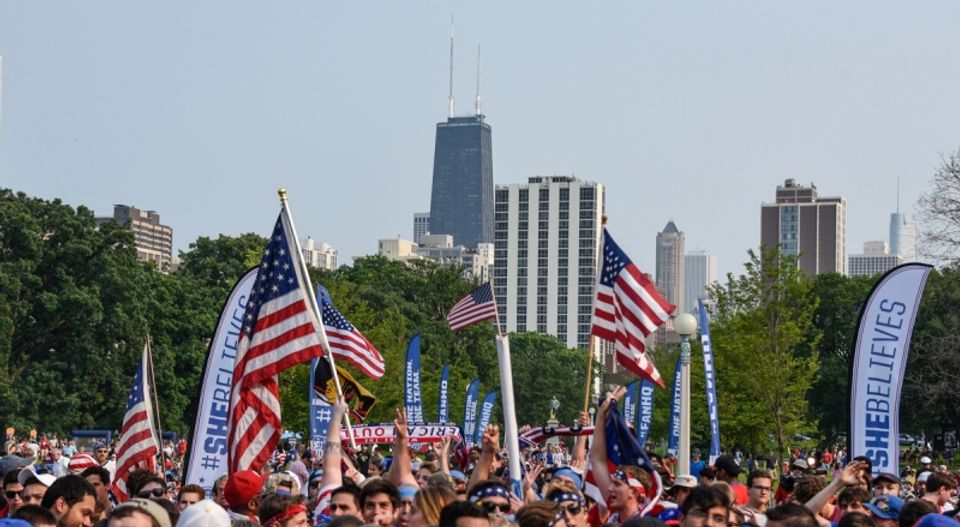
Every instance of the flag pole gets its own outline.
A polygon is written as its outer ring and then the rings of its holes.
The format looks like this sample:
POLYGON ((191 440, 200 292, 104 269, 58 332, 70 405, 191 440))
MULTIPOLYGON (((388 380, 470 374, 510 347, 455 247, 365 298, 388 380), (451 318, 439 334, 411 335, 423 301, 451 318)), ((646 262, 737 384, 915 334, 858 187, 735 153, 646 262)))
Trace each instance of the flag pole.
POLYGON ((165 470, 165 454, 163 450, 163 437, 160 416, 158 392, 155 377, 155 371, 153 359, 151 339, 147 333, 146 342, 148 365, 150 373, 150 380, 154 402, 154 411, 156 415, 156 426, 159 442, 158 446, 160 458, 161 471, 165 470))
MULTIPOLYGON (((589 339, 588 354, 584 400, 583 407, 583 411, 587 412, 589 408, 592 371, 592 364, 595 351, 595 345, 596 337, 592 333, 592 327, 589 339)), ((598 269, 596 280, 594 286, 594 293, 591 302, 591 314, 595 313, 596 305, 596 292, 602 275, 603 269, 601 268, 603 260, 602 250, 603 244, 603 240, 608 219, 607 215, 601 215, 601 240, 596 262, 598 269)))
MULTIPOLYGON (((322 316, 312 283, 309 282, 309 271, 303 258, 303 254, 287 200, 287 195, 284 187, 277 190, 282 206, 282 213, 285 215, 290 228, 297 254, 295 260, 305 281, 308 282, 309 287, 305 287, 308 293, 310 305, 318 322, 321 345, 327 357, 331 370, 337 393, 339 399, 343 400, 343 392, 333 356, 322 321, 322 316)), ((348 410, 344 415, 344 421, 352 448, 357 449, 348 410)))
POLYGON ((501 329, 496 301, 494 295, 495 319, 497 330, 496 343, 497 347, 501 388, 501 403, 504 416, 504 440, 508 453, 508 466, 512 490, 518 496, 522 496, 521 473, 518 427, 516 416, 513 386, 511 356, 508 337, 504 335, 501 329))

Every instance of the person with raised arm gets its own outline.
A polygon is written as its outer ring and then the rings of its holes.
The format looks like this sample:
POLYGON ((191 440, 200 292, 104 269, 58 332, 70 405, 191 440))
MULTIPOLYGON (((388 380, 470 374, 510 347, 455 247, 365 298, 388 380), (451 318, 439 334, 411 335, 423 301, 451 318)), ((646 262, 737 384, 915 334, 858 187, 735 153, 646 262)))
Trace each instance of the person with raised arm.
POLYGON ((341 451, 341 423, 349 408, 342 399, 338 399, 332 406, 332 413, 328 428, 327 437, 323 447, 322 462, 323 472, 320 489, 317 494, 317 502, 313 508, 315 517, 320 515, 332 517, 347 515, 362 517, 355 500, 355 493, 345 492, 336 492, 344 486, 341 468, 343 457, 341 451))

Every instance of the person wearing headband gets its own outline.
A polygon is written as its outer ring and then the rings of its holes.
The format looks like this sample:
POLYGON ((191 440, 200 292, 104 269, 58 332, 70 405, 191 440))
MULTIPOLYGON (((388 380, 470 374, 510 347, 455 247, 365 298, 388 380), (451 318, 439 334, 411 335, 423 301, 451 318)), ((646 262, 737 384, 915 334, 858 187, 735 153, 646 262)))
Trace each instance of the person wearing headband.
POLYGON ((506 516, 511 513, 510 492, 508 488, 502 481, 493 479, 488 479, 474 486, 468 493, 468 501, 483 509, 492 519, 501 516, 506 516))
POLYGON ((305 527, 309 525, 306 507, 301 496, 294 496, 278 494, 272 494, 264 498, 259 507, 258 515, 262 527, 305 527))
POLYGON ((588 523, 588 513, 584 497, 576 487, 565 481, 560 480, 553 483, 550 492, 545 498, 559 505, 561 514, 565 521, 566 527, 587 527, 588 523))

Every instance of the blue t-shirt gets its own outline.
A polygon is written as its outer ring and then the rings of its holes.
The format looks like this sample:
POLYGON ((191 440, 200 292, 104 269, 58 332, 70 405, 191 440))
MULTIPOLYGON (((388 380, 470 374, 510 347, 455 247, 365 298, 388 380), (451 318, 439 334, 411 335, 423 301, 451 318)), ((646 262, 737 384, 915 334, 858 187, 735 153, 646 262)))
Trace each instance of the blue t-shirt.
POLYGON ((701 470, 706 467, 706 463, 701 459, 700 461, 691 461, 690 466, 690 475, 691 475, 699 480, 701 470))

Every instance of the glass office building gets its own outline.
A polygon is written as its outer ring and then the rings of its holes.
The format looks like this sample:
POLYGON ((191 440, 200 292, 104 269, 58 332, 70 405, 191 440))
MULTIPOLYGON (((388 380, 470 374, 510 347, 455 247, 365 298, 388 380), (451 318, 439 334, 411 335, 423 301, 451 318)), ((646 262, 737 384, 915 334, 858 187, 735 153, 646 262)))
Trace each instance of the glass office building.
POLYGON ((494 196, 492 160, 491 128, 484 120, 483 114, 460 117, 450 117, 445 122, 437 123, 430 215, 430 234, 451 234, 456 245, 474 247, 479 243, 492 243, 494 196))

